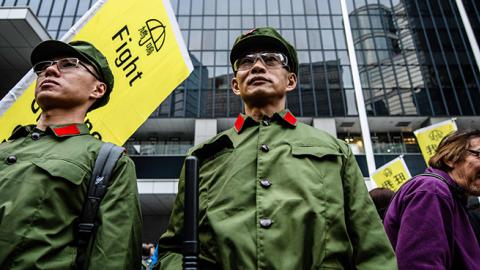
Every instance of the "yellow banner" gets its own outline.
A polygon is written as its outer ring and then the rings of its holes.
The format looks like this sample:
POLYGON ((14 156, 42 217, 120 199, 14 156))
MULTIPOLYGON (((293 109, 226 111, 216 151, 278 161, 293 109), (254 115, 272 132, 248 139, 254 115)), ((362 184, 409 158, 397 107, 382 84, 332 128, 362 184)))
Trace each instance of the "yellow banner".
POLYGON ((378 169, 372 174, 372 178, 375 182, 377 186, 390 189, 396 192, 400 187, 402 185, 411 178, 411 175, 402 156, 400 156, 384 165, 378 169))
MULTIPOLYGON (((127 0, 115 0, 106 2, 94 16, 78 32, 72 40, 85 40, 93 44, 106 56, 115 78, 114 88, 107 105, 93 111, 87 115, 86 121, 93 135, 103 140, 122 145, 176 87, 187 78, 193 69, 191 61, 184 43, 169 1, 127 0)), ((14 128, 18 125, 35 124, 41 111, 34 101, 34 82, 20 97, 0 118, 0 141, 8 138, 14 128)))
POLYGON ((429 159, 435 154, 439 143, 448 134, 457 130, 457 126, 453 118, 452 120, 443 121, 439 123, 414 131, 414 133, 417 139, 418 144, 420 148, 425 161, 428 164, 429 159))

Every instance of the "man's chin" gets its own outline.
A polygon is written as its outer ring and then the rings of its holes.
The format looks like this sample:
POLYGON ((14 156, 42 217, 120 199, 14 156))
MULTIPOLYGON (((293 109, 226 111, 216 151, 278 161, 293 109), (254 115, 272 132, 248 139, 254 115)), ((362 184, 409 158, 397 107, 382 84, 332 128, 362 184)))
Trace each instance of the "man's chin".
POLYGON ((46 100, 50 99, 55 98, 55 96, 57 92, 52 89, 41 89, 35 93, 35 98, 37 102, 38 103, 43 101, 41 100, 46 100))
POLYGON ((468 190, 469 195, 478 196, 480 196, 480 182, 478 181, 475 182, 469 185, 468 190))
POLYGON ((275 100, 279 99, 278 95, 279 94, 274 92, 265 90, 263 89, 257 89, 254 91, 250 91, 247 95, 242 97, 244 101, 245 102, 253 105, 253 104, 257 105, 256 108, 259 105, 264 104, 269 104, 274 100, 275 100))
POLYGON ((62 102, 58 100, 54 97, 46 95, 38 95, 35 100, 38 105, 39 108, 43 111, 50 110, 57 107, 62 107, 62 102))
POLYGON ((258 99, 253 99, 251 100, 244 100, 244 102, 248 107, 253 108, 263 108, 269 106, 267 105, 271 105, 271 102, 267 102, 266 100, 258 99))

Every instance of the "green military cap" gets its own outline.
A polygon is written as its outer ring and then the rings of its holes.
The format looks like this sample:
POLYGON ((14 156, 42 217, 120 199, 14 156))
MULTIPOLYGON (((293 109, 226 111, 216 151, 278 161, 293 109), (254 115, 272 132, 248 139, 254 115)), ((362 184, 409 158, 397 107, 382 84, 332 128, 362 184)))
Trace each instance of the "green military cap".
POLYGON ((31 54, 31 61, 32 66, 41 61, 47 61, 52 59, 57 56, 68 56, 77 57, 82 61, 87 63, 93 66, 99 74, 101 81, 105 83, 107 87, 105 95, 94 103, 89 109, 90 111, 103 106, 108 103, 110 94, 112 92, 114 84, 114 77, 106 58, 97 48, 90 43, 85 41, 74 41, 67 43, 56 40, 48 40, 40 43, 34 48, 31 54))
POLYGON ((296 74, 298 73, 298 62, 297 53, 294 47, 287 41, 272 27, 262 27, 253 29, 237 37, 230 53, 230 60, 232 67, 235 61, 236 60, 252 49, 258 50, 259 49, 274 49, 286 55, 288 59, 288 64, 290 71, 296 74))

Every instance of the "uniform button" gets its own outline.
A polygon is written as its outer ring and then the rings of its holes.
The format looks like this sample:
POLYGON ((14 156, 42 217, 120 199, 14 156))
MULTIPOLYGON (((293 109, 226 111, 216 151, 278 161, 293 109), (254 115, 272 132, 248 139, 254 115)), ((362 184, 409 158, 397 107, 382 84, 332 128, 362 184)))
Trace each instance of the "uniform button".
POLYGON ((31 134, 31 138, 34 140, 36 140, 40 139, 40 134, 38 132, 34 132, 31 134))
POLYGON ((9 155, 6 159, 6 164, 10 165, 15 163, 17 160, 16 156, 12 155, 10 157, 9 155))
POLYGON ((261 227, 266 228, 267 228, 271 227, 272 223, 273 223, 271 219, 265 218, 261 218, 259 222, 261 226, 261 227))
POLYGON ((262 144, 261 146, 261 150, 264 152, 268 152, 269 150, 269 148, 267 144, 262 144))
POLYGON ((268 126, 270 125, 270 120, 264 119, 266 120, 262 120, 263 124, 263 125, 268 126))
POLYGON ((262 179, 260 182, 261 186, 265 188, 269 188, 272 184, 270 180, 268 179, 262 179))

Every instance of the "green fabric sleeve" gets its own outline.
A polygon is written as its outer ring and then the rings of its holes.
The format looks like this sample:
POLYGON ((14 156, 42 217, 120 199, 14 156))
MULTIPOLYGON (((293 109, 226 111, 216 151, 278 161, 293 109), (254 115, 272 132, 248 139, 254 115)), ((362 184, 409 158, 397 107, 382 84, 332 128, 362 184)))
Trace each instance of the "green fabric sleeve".
POLYGON ((182 169, 178 184, 178 191, 166 232, 160 237, 158 245, 159 253, 159 259, 157 265, 155 265, 154 269, 181 269, 182 263, 181 249, 182 245, 182 238, 181 233, 183 225, 184 189, 184 166, 182 169))
POLYGON ((373 203, 369 196, 362 174, 353 154, 349 146, 345 146, 347 152, 343 173, 343 177, 345 200, 345 216, 347 220, 348 231, 353 247, 354 254, 353 261, 355 265, 355 269, 361 270, 388 269, 392 270, 397 269, 397 265, 395 255, 373 203))

